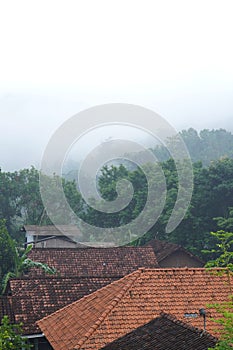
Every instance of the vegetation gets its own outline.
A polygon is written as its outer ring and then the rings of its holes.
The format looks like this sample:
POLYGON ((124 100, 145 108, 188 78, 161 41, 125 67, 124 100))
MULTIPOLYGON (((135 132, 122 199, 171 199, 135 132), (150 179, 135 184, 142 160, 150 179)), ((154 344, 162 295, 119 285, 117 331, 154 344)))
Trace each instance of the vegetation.
MULTIPOLYGON (((20 228, 25 224, 32 224, 41 225, 52 224, 44 208, 40 193, 39 182, 39 171, 32 167, 29 169, 25 169, 11 173, 12 172, 2 172, 0 169, 0 186, 1 190, 0 195, 0 219, 5 219, 7 228, 11 236, 19 242, 23 243, 24 237, 20 232, 20 228)), ((82 203, 81 198, 74 181, 67 181, 62 179, 65 194, 68 199, 70 206, 78 213, 81 208, 82 203)), ((56 202, 56 198, 54 198, 54 190, 58 176, 54 175, 52 179, 48 178, 49 184, 49 191, 48 195, 50 195, 53 201, 56 202)), ((61 216, 63 207, 58 202, 57 214, 61 216)))
POLYGON ((14 240, 9 235, 5 226, 5 222, 2 220, 0 220, 0 278, 1 286, 0 290, 3 294, 7 286, 7 282, 8 282, 10 278, 19 278, 31 268, 40 268, 46 272, 46 273, 53 274, 57 271, 50 267, 46 264, 43 264, 39 262, 35 262, 28 258, 28 254, 32 248, 32 245, 28 245, 26 249, 19 248, 14 240))
POLYGON ((219 330, 220 334, 220 338, 215 347, 216 348, 211 348, 208 350, 232 350, 233 346, 233 303, 232 296, 228 298, 231 300, 229 302, 225 302, 212 305, 217 311, 221 316, 220 318, 214 321, 222 327, 219 330))
POLYGON ((14 263, 14 253, 15 255, 14 249, 15 249, 13 241, 8 232, 5 225, 5 221, 4 220, 0 220, 0 281, 2 281, 4 276, 10 271, 13 269, 14 263))
MULTIPOLYGON (((207 268, 218 267, 225 267, 226 269, 223 273, 227 274, 229 279, 233 276, 233 252, 232 248, 233 244, 233 232, 223 231, 225 230, 220 230, 216 232, 211 232, 211 235, 215 237, 217 241, 216 243, 216 247, 210 251, 205 251, 206 254, 211 253, 216 255, 216 259, 213 259, 207 262, 206 266, 207 268)), ((220 338, 215 348, 214 349, 221 350, 228 350, 232 349, 233 345, 233 296, 230 294, 228 302, 217 303, 210 306, 214 307, 220 316, 215 322, 220 325, 219 333, 220 331, 220 338)), ((227 218, 221 217, 215 218, 215 221, 217 221, 218 227, 224 229, 229 230, 233 228, 233 208, 229 208, 229 213, 227 218)), ((213 350, 212 348, 208 350, 213 350)))
MULTIPOLYGON (((194 187, 192 199, 187 212, 183 220, 177 228, 169 234, 165 233, 165 228, 176 200, 178 188, 178 181, 175 163, 171 160, 161 163, 166 180, 167 193, 166 194, 166 200, 163 212, 155 224, 147 234, 135 243, 140 245, 153 238, 164 239, 181 245, 198 255, 205 260, 206 256, 202 251, 206 249, 210 250, 215 247, 216 237, 208 235, 210 231, 217 231, 218 224, 214 217, 226 217, 228 213, 228 208, 233 206, 233 160, 225 158, 211 164, 209 167, 203 167, 200 162, 193 165, 194 175, 194 187)), ((133 171, 129 171, 122 166, 117 168, 113 167, 103 169, 102 174, 99 180, 99 189, 103 197, 107 200, 114 200, 116 197, 116 184, 118 180, 123 178, 129 180, 134 188, 134 195, 132 200, 126 208, 118 213, 110 214, 99 212, 91 208, 87 207, 83 216, 86 221, 97 226, 106 225, 104 227, 119 226, 123 223, 130 222, 144 207, 147 196, 147 182, 142 169, 137 169, 133 171)), ((150 212, 146 220, 153 218, 155 208, 150 212)), ((148 173, 155 173, 155 168, 149 165, 148 173)), ((209 254, 208 259, 216 258, 216 253, 209 254)), ((155 182, 159 179, 155 177, 155 182)))
POLYGON ((216 258, 215 260, 211 260, 207 262, 206 267, 210 268, 213 267, 226 267, 233 272, 233 253, 232 249, 233 241, 233 233, 231 232, 227 232, 222 230, 218 230, 220 231, 214 232, 209 233, 216 238, 218 242, 216 245, 216 249, 212 249, 211 251, 205 250, 203 252, 208 254, 209 253, 213 254, 217 257, 216 258))
POLYGON ((0 330, 0 349, 3 350, 18 350, 22 349, 27 350, 31 348, 31 346, 26 339, 22 337, 22 324, 10 324, 9 318, 5 315, 1 321, 0 330))
MULTIPOLYGON (((204 166, 209 166, 212 161, 218 160, 222 157, 226 157, 233 158, 233 135, 229 132, 223 129, 214 130, 210 130, 206 129, 202 130, 198 133, 195 129, 189 128, 188 130, 184 130, 179 133, 186 145, 189 152, 191 158, 193 162, 201 161, 204 166)), ((164 146, 158 146, 153 150, 156 155, 160 161, 164 161, 169 159, 170 155, 164 146)), ((168 143, 170 147, 175 147, 177 141, 176 137, 168 139, 168 143)))
MULTIPOLYGON (((161 157, 161 166, 165 175, 167 191, 164 209, 159 218, 147 234, 133 244, 140 245, 153 238, 164 239, 181 245, 203 259, 216 259, 216 254, 213 250, 217 241, 217 237, 208 233, 218 231, 218 222, 213 218, 220 217, 226 218, 228 214, 228 208, 233 206, 233 159, 231 159, 233 150, 233 135, 225 130, 203 130, 199 134, 193 129, 181 132, 193 160, 198 162, 193 163, 194 177, 194 188, 191 203, 183 220, 173 232, 167 234, 165 229, 175 203, 179 186, 175 163, 172 159, 162 160, 166 158, 161 157), (206 250, 210 252, 208 256, 202 251, 206 250), (222 159, 210 161, 222 156, 222 159), (203 162, 197 160, 202 158, 203 162)), ((148 187, 147 181, 142 169, 136 168, 129 168, 121 165, 104 167, 99 178, 99 190, 103 198, 109 202, 109 207, 117 195, 116 188, 117 180, 126 179, 131 183, 134 189, 134 194, 132 200, 126 208, 117 213, 104 213, 94 209, 84 203, 74 181, 62 179, 62 183, 67 200, 76 214, 90 224, 109 229, 109 235, 112 227, 119 227, 130 222, 137 217, 146 203, 148 187)), ((52 223, 43 205, 40 194, 39 183, 39 173, 34 167, 11 173, 0 171, 0 218, 6 219, 6 225, 11 237, 22 243, 24 236, 20 231, 21 226, 27 224, 43 225, 52 223)), ((57 218, 65 225, 67 217, 62 204, 55 194, 55 187, 58 176, 54 175, 52 178, 48 178, 48 195, 56 207, 57 218)), ((156 174, 156 166, 148 164, 147 169, 154 186, 160 186, 161 178, 152 174, 156 174)), ((154 220, 156 208, 156 201, 144 220, 154 220)), ((133 238, 133 226, 130 232, 133 238)), ((105 237, 98 237, 98 239, 105 239, 105 237)), ((158 148, 157 151, 165 152, 158 148)), ((101 209, 102 203, 99 203, 101 209)))
MULTIPOLYGON (((162 187, 162 180, 157 171, 159 165, 162 169, 166 180, 166 198, 164 208, 159 218, 148 233, 133 243, 139 246, 152 238, 165 239, 183 246, 206 261, 208 260, 207 267, 219 266, 228 268, 227 273, 233 269, 233 135, 225 130, 202 130, 199 134, 194 128, 180 132, 189 150, 193 162, 194 178, 194 188, 191 203, 183 220, 175 230, 168 234, 165 229, 176 200, 179 186, 176 165, 164 147, 159 145, 153 151, 161 162, 156 165, 148 164, 142 169, 120 165, 104 167, 98 180, 99 190, 103 198, 108 201, 111 208, 111 201, 117 198, 117 184, 119 180, 126 179, 132 184, 134 191, 133 197, 127 207, 119 212, 107 214, 92 208, 84 203, 78 190, 75 181, 62 179, 62 183, 65 195, 71 207, 77 215, 90 224, 109 229, 111 234, 111 227, 119 227, 130 222, 137 217, 144 207, 147 199, 148 183, 143 171, 144 169, 149 175, 152 187, 157 188, 162 187)), ((7 285, 7 281, 12 277, 20 277, 32 267, 39 267, 49 273, 54 273, 53 269, 44 264, 31 261, 28 257, 31 246, 26 249, 19 248, 24 238, 20 231, 22 225, 30 224, 43 225, 52 223, 45 209, 40 195, 39 180, 39 171, 32 167, 11 173, 0 171, 0 219, 6 219, 0 221, 0 278, 3 293, 7 285)), ((215 305, 221 316, 217 322, 223 326, 222 336, 216 348, 222 350, 232 349, 233 339, 232 331, 233 327, 233 317, 232 298, 229 302, 215 305)), ((4 350, 13 349, 28 348, 20 334, 20 326, 10 325, 9 320, 5 317, 0 328, 0 348, 4 350)), ((55 205, 58 218, 65 224, 66 215, 64 211, 63 204, 56 196, 56 183, 59 179, 58 175, 47 178, 48 188, 48 196, 55 205)), ((157 206, 156 201, 144 219, 153 221, 157 206)), ((167 140, 173 148, 176 144, 176 138, 167 140)), ((103 241, 106 237, 97 237, 103 241)), ((133 229, 129 234, 133 237, 133 229)), ((103 205, 102 201, 99 206, 103 205)))
POLYGON ((220 229, 216 232, 210 232, 210 235, 215 238, 215 247, 210 250, 203 250, 203 253, 213 257, 214 255, 214 259, 208 261, 206 265, 207 268, 216 267, 227 267, 227 269, 233 272, 233 209, 231 206, 228 211, 227 217, 218 217, 213 219, 217 222, 217 227, 220 229))

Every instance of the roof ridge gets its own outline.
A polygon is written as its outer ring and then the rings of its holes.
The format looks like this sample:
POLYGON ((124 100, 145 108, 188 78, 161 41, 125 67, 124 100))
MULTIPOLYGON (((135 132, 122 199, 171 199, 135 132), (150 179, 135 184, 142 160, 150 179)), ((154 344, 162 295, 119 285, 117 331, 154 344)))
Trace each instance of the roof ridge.
POLYGON ((158 267, 160 268, 152 267, 143 267, 145 268, 140 268, 137 270, 143 270, 144 272, 149 271, 155 271, 153 270, 160 271, 170 271, 174 270, 179 271, 183 271, 187 270, 192 271, 199 271, 197 270, 203 271, 210 272, 208 271, 215 270, 213 271, 217 270, 222 271, 228 269, 225 267, 213 267, 209 268, 203 267, 158 267))
MULTIPOLYGON (((180 249, 181 248, 177 245, 173 244, 169 244, 169 245, 173 245, 172 249, 173 247, 172 253, 173 253, 180 249)), ((167 251, 167 252, 164 256, 165 259, 168 255, 169 257, 169 254, 172 252, 167 251)))
POLYGON ((53 281, 51 280, 56 280, 75 279, 75 280, 82 279, 88 279, 86 280, 93 279, 97 279, 99 278, 104 279, 108 279, 115 278, 120 279, 126 276, 127 275, 112 275, 108 274, 109 275, 66 275, 64 276, 60 275, 56 275, 50 276, 52 275, 41 275, 31 276, 33 275, 28 276, 16 277, 10 279, 10 282, 15 281, 27 281, 46 280, 53 281))
MULTIPOLYGON (((84 243, 80 242, 75 242, 82 245, 81 247, 69 247, 65 248, 61 247, 33 247, 32 251, 38 250, 47 250, 45 251, 52 250, 78 250, 87 249, 100 250, 113 249, 120 250, 118 249, 133 250, 147 250, 152 246, 122 246, 104 247, 96 247, 85 245, 84 243)), ((68 237, 70 235, 64 235, 64 237, 68 237)), ((53 236, 52 234, 51 236, 53 236)))
MULTIPOLYGON (((81 348, 94 332, 101 324, 105 319, 108 315, 119 302, 123 296, 136 280, 144 270, 145 269, 141 268, 126 276, 122 279, 119 281, 122 281, 124 279, 130 279, 130 280, 114 298, 109 304, 106 308, 102 314, 94 324, 77 344, 74 348, 74 350, 76 350, 81 349, 81 348)), ((115 283, 120 282, 116 281, 115 283)))
POLYGON ((37 321, 36 323, 39 325, 39 323, 43 320, 51 318, 54 315, 61 312, 61 311, 67 309, 65 308, 69 308, 71 304, 76 304, 82 300, 92 297, 93 298, 95 298, 96 294, 102 290, 103 290, 110 287, 113 283, 114 284, 121 282, 125 279, 127 278, 127 279, 132 275, 136 274, 141 268, 137 270, 136 270, 120 279, 112 282, 109 284, 108 284, 100 289, 98 289, 90 294, 83 296, 82 298, 75 301, 57 310, 51 314, 48 315, 37 321))

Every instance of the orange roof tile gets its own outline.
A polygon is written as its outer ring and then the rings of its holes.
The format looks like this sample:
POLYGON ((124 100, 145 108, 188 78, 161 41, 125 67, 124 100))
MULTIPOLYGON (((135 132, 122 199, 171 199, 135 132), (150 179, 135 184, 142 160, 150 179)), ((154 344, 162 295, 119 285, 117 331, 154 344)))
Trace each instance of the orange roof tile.
MULTIPOLYGON (((159 316, 161 312, 170 313, 182 321, 199 328, 203 328, 203 317, 188 318, 184 315, 199 314, 199 308, 205 308, 207 304, 217 302, 226 301, 231 293, 232 281, 230 286, 227 276, 214 274, 202 268, 174 268, 172 269, 140 269, 76 302, 71 304, 38 322, 39 326, 55 350, 67 350, 80 349, 84 350, 99 349, 159 316)), ((215 309, 211 308, 207 312, 207 331, 213 334, 216 326, 211 318, 217 316, 215 309)))

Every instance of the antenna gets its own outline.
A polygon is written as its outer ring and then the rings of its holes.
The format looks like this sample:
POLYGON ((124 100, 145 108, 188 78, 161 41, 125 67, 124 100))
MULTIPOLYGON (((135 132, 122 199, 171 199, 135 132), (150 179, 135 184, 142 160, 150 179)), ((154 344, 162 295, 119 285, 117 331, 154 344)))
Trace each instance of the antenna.
POLYGON ((200 308, 202 309, 199 309, 199 315, 203 317, 204 325, 204 332, 206 329, 206 312, 204 308, 200 308))

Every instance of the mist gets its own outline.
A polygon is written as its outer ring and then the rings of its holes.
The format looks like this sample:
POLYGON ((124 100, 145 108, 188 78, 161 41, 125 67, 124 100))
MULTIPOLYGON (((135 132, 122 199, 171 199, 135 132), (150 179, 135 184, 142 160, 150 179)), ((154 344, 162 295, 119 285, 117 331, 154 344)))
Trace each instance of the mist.
MULTIPOLYGON (((5 171, 11 171, 31 166, 40 167, 40 162, 47 144, 56 129, 70 117, 87 108, 106 103, 130 103, 149 108, 163 117, 178 131, 192 127, 197 130, 222 128, 233 132, 233 65, 233 48, 231 44, 233 28, 231 16, 233 5, 231 1, 178 1, 166 1, 149 1, 145 4, 133 1, 111 4, 107 1, 100 1, 98 5, 88 1, 84 3, 72 1, 67 4, 54 1, 32 4, 29 0, 20 3, 15 2, 14 14, 9 3, 5 3, 1 10, 0 32, 2 37, 0 64, 0 119, 1 127, 0 150, 0 167, 5 171)), ((98 136, 98 142, 118 136, 109 129, 98 136)), ((95 144, 91 136, 80 149, 80 153, 84 153, 95 144)))

